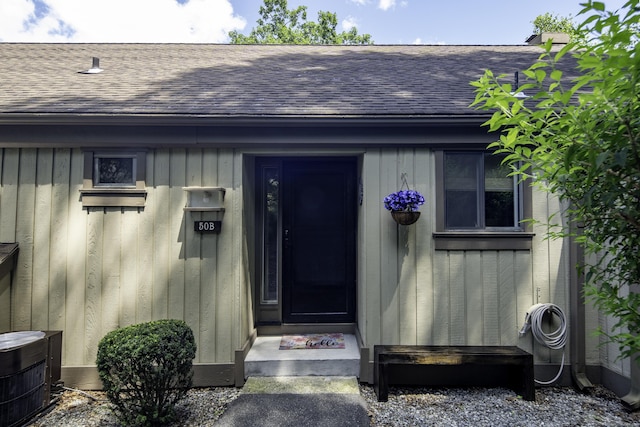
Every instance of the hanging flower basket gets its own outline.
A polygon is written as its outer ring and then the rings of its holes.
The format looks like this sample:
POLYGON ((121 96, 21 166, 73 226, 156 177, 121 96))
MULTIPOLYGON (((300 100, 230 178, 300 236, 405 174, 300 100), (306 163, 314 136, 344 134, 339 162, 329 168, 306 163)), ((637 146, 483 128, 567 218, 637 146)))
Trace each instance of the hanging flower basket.
POLYGON ((392 218, 400 225, 410 225, 414 223, 419 219, 421 212, 417 211, 391 211, 392 218))
POLYGON ((409 190, 402 190, 390 194, 384 198, 383 202, 386 209, 391 211, 392 218, 400 225, 409 225, 415 223, 418 219, 420 215, 418 208, 426 202, 424 198, 418 191, 407 189, 409 190))

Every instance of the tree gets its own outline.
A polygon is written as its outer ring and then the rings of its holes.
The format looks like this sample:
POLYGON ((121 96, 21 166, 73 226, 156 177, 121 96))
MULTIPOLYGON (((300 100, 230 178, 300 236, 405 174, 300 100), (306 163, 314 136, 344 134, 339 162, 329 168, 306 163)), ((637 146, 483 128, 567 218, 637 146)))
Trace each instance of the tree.
POLYGON ((338 33, 336 29, 337 25, 337 17, 335 13, 323 11, 318 11, 318 22, 307 22, 307 7, 303 5, 288 11, 287 0, 264 0, 264 4, 259 8, 260 17, 257 21, 257 27, 252 29, 249 35, 243 35, 234 30, 229 33, 230 43, 235 44, 313 44, 340 45, 345 44, 356 45, 374 44, 370 34, 359 34, 354 26, 349 31, 338 33))
POLYGON ((569 223, 550 233, 551 237, 566 237, 577 225, 584 231, 577 237, 588 253, 595 255, 596 261, 586 266, 587 294, 600 309, 618 320, 612 331, 603 331, 610 341, 619 345, 622 357, 630 357, 640 353, 640 293, 636 290, 640 282, 640 61, 640 46, 638 42, 639 0, 628 0, 619 12, 606 12, 604 3, 589 0, 579 15, 585 19, 577 28, 579 36, 558 51, 548 41, 537 62, 523 72, 528 80, 517 89, 506 81, 507 75, 496 76, 489 70, 478 80, 471 83, 476 89, 476 98, 472 105, 479 109, 495 111, 485 124, 493 131, 500 131, 500 139, 489 146, 498 152, 507 154, 506 160, 520 177, 530 177, 538 185, 557 195, 568 207, 566 212, 569 223), (561 69, 573 60, 578 65, 579 77, 567 84, 561 69), (515 97, 518 92, 529 93, 529 98, 515 97))
POLYGON ((541 34, 546 32, 553 33, 562 33, 571 34, 575 32, 575 27, 571 19, 572 18, 562 17, 548 13, 536 17, 533 22, 534 27, 533 34, 541 34))

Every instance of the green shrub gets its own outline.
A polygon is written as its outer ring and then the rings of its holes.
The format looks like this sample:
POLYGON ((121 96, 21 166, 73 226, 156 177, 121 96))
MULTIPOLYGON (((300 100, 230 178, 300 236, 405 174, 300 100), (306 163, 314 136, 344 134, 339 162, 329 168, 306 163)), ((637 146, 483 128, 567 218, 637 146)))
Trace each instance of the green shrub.
POLYGON ((160 320, 125 327, 111 332, 104 336, 98 345, 97 366, 107 397, 115 407, 115 413, 124 425, 139 426, 152 426, 168 423, 175 419, 175 404, 183 398, 192 384, 192 361, 195 356, 196 347, 192 330, 184 322, 176 320, 160 320))

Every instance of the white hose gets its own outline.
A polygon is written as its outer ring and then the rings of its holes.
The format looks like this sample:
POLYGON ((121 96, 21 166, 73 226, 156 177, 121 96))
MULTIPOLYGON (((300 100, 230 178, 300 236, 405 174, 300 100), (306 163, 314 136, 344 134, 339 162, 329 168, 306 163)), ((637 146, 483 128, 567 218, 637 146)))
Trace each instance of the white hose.
MULTIPOLYGON (((537 304, 531 307, 527 313, 525 319, 525 323, 519 334, 524 335, 528 329, 531 329, 532 334, 536 341, 548 348, 554 350, 564 349, 567 341, 567 332, 565 315, 561 309, 555 304, 548 303, 546 304, 537 304), (544 332, 542 325, 544 317, 547 313, 556 315, 559 319, 560 323, 557 329, 549 333, 544 332)), ((543 385, 548 385, 553 383, 559 379, 562 373, 565 359, 565 352, 563 351, 562 360, 558 374, 551 381, 543 381, 535 380, 536 383, 543 385)))

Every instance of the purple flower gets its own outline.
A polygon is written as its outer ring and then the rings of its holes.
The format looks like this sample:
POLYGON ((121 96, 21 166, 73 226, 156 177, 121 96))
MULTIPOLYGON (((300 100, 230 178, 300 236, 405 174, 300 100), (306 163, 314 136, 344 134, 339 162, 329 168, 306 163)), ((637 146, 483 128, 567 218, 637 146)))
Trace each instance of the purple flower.
POLYGON ((389 194, 383 201, 385 209, 392 211, 413 211, 418 210, 419 206, 425 204, 425 199, 418 191, 412 190, 403 190, 389 194))

